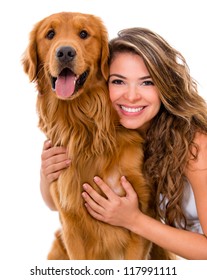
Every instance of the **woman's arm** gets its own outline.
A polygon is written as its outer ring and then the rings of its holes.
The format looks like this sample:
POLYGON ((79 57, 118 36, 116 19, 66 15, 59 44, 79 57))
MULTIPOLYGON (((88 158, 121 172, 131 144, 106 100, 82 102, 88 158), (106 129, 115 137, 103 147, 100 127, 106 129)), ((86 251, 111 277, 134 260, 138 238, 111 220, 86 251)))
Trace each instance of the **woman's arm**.
POLYGON ((66 168, 70 165, 70 161, 67 157, 66 150, 64 147, 52 147, 51 142, 48 140, 44 142, 43 149, 41 157, 41 161, 40 180, 40 188, 43 199, 48 207, 52 210, 56 210, 56 208, 52 199, 50 192, 50 185, 53 181, 57 180, 62 170, 66 168))
POLYGON ((174 228, 164 224, 142 213, 137 206, 138 204, 138 199, 134 190, 128 181, 123 177, 121 178, 123 186, 126 192, 126 197, 118 197, 101 179, 96 177, 95 180, 96 183, 106 195, 107 199, 98 194, 90 185, 84 184, 83 189, 84 187, 83 198, 85 199, 88 212, 95 218, 101 221, 114 225, 126 228, 141 236, 174 253, 177 255, 187 259, 207 259, 207 239, 204 235, 183 230, 174 228))
POLYGON ((196 160, 189 160, 187 167, 185 171, 185 174, 192 187, 194 193, 196 205, 197 210, 200 223, 204 233, 206 237, 207 235, 207 135, 201 133, 197 133, 195 138, 194 141, 198 146, 199 147, 198 156, 196 160))

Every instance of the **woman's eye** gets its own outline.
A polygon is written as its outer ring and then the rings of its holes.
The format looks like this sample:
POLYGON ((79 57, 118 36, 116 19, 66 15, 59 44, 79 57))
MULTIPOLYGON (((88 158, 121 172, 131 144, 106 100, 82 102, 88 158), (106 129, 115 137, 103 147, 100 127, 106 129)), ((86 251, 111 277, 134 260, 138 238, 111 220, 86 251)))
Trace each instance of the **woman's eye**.
POLYGON ((147 86, 152 85, 154 85, 153 81, 149 80, 146 81, 145 82, 144 80, 143 85, 147 86))
POLYGON ((116 80, 112 80, 111 83, 113 84, 117 84, 118 85, 123 84, 123 81, 118 79, 114 79, 116 80))

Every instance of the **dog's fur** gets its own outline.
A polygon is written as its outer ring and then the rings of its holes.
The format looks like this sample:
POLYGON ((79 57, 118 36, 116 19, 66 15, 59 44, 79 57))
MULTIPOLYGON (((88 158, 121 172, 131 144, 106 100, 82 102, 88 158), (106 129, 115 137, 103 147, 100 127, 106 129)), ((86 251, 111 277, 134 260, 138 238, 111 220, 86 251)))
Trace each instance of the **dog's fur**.
POLYGON ((70 167, 63 171, 58 180, 52 183, 51 193, 60 215, 62 229, 56 233, 56 238, 48 258, 53 259, 146 259, 150 258, 163 259, 167 258, 164 251, 155 248, 151 254, 151 242, 125 229, 108 225, 94 219, 87 213, 81 196, 83 183, 87 182, 100 192, 98 188, 93 181, 94 176, 98 175, 120 195, 125 195, 119 179, 124 174, 132 184, 138 195, 141 210, 148 215, 153 215, 150 208, 153 195, 142 174, 143 153, 142 148, 143 141, 137 132, 125 129, 118 122, 118 117, 111 104, 106 82, 108 75, 108 37, 107 32, 100 19, 92 15, 65 12, 51 15, 36 24, 30 34, 30 41, 23 58, 24 71, 29 75, 30 81, 36 82, 38 92, 37 109, 39 116, 39 127, 51 141, 55 145, 61 145, 67 147, 68 154, 72 160, 70 167), (67 90, 73 86, 67 84, 66 80, 76 75, 74 92, 68 94, 67 90), (58 80, 65 79, 64 87, 58 80), (54 89, 56 80, 56 88, 62 89, 54 89))

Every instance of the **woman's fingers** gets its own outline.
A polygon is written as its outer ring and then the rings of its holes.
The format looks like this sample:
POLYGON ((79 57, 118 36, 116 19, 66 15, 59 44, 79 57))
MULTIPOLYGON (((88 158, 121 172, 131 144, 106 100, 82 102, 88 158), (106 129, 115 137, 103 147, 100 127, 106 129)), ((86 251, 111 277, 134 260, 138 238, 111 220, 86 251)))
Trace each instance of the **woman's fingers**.
POLYGON ((45 140, 43 144, 43 151, 48 149, 52 147, 51 141, 49 140, 45 140))
POLYGON ((50 173, 55 172, 62 169, 66 168, 71 162, 66 156, 66 155, 62 154, 64 155, 59 155, 49 158, 43 162, 42 161, 42 166, 47 172, 45 173, 50 173))
POLYGON ((100 209, 101 208, 99 207, 104 208, 105 205, 107 205, 107 199, 102 196, 97 192, 88 184, 85 183, 83 186, 83 188, 86 192, 83 193, 83 196, 85 200, 94 210, 99 211, 100 209))
POLYGON ((63 147, 48 147, 47 149, 43 149, 41 157, 42 161, 46 160, 54 156, 59 155, 65 155, 66 158, 67 156, 66 149, 63 147))
POLYGON ((97 202, 93 199, 91 197, 87 192, 83 192, 82 195, 87 205, 91 207, 90 208, 94 211, 99 213, 101 212, 103 208, 100 204, 96 203, 97 202))
POLYGON ((103 192, 109 200, 116 199, 117 196, 113 191, 100 177, 96 176, 94 177, 94 181, 97 185, 103 192))
POLYGON ((82 195, 86 203, 85 204, 86 207, 91 216, 101 221, 105 222, 106 218, 106 211, 108 203, 108 200, 103 197, 96 192, 90 185, 86 184, 84 184, 83 187, 85 191, 85 192, 82 193, 82 195))
POLYGON ((125 176, 122 176, 121 179, 121 183, 126 193, 126 198, 134 196, 138 196, 137 195, 134 189, 128 180, 127 180, 125 176))
POLYGON ((43 173, 47 178, 48 176, 49 181, 51 181, 56 180, 59 176, 59 171, 60 171, 66 168, 70 165, 71 161, 72 160, 67 159, 66 156, 62 155, 64 156, 58 155, 60 156, 55 156, 46 160, 42 161, 42 164, 41 169, 43 173))
POLYGON ((135 209, 137 212, 137 196, 133 189, 131 185, 126 179, 125 177, 121 177, 121 182, 123 186, 126 191, 126 196, 121 197, 116 194, 105 184, 103 180, 98 177, 95 177, 94 180, 103 192, 104 192, 108 199, 97 193, 90 185, 86 184, 83 185, 85 192, 82 194, 85 201, 85 205, 90 215, 99 220, 108 223, 112 225, 120 226, 124 225, 128 219, 128 214, 130 217, 131 209, 135 209))
POLYGON ((70 165, 71 161, 72 160, 68 159, 66 149, 63 147, 54 147, 52 146, 50 141, 48 140, 46 141, 45 141, 43 145, 43 149, 41 157, 41 171, 43 175, 47 177, 48 181, 51 182, 55 180, 59 177, 60 173, 60 171, 66 168, 70 165))
POLYGON ((91 216, 100 221, 104 222, 105 220, 103 216, 99 213, 94 211, 87 202, 86 204, 85 202, 85 205, 87 209, 87 210, 91 216))
POLYGON ((44 174, 46 177, 49 183, 51 183, 59 178, 59 177, 61 173, 64 168, 58 171, 46 174, 44 174))

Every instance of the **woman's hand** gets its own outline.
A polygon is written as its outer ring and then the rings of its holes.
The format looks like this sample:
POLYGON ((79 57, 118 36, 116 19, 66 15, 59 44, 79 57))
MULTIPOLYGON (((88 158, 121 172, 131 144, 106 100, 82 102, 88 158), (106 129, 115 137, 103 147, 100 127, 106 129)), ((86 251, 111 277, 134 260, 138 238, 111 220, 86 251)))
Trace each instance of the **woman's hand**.
POLYGON ((126 196, 120 197, 113 192, 99 177, 95 177, 94 180, 95 182, 100 188, 106 196, 107 198, 100 195, 88 184, 84 184, 83 187, 85 191, 82 194, 85 201, 85 205, 89 213, 95 218, 103 222, 108 223, 112 225, 121 226, 130 229, 133 225, 134 220, 141 212, 138 207, 138 197, 130 183, 126 179, 125 177, 122 177, 121 180, 122 185, 126 192, 126 196))
POLYGON ((44 142, 43 149, 41 157, 41 161, 40 180, 40 188, 43 199, 48 207, 52 210, 56 210, 56 208, 50 193, 50 185, 53 181, 57 180, 62 170, 63 170, 69 166, 71 161, 69 160, 67 156, 66 149, 63 147, 52 147, 51 142, 48 140, 44 142))
POLYGON ((60 146, 61 147, 54 147, 52 146, 50 141, 46 140, 44 143, 41 158, 41 173, 45 178, 49 184, 57 179, 58 179, 59 175, 60 175, 61 171, 69 166, 71 161, 68 159, 65 148, 60 146))

